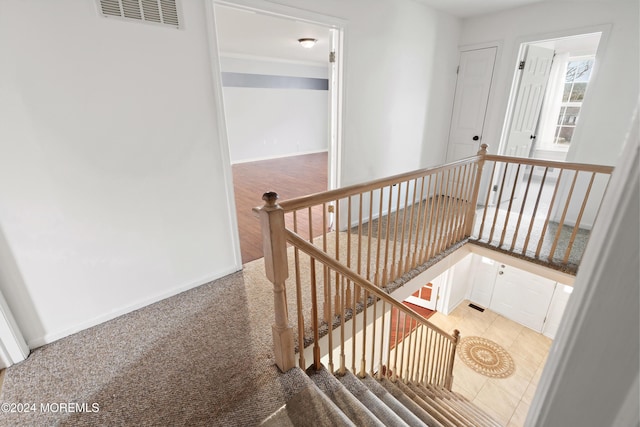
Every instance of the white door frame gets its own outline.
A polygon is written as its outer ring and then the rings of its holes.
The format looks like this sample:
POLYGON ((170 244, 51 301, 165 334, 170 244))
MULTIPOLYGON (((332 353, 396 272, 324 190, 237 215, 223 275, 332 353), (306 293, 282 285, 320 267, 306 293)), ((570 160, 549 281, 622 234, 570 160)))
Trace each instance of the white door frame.
MULTIPOLYGON (((346 26, 346 21, 338 18, 288 6, 277 4, 264 0, 213 0, 213 4, 223 5, 231 7, 259 12, 265 14, 309 23, 326 27, 331 33, 331 47, 335 52, 335 68, 329 80, 329 106, 328 177, 328 189, 339 188, 341 180, 341 168, 343 129, 343 100, 344 86, 343 82, 344 70, 344 41, 346 26)), ((223 144, 228 145, 228 136, 225 130, 223 144)), ((218 58, 220 53, 216 52, 218 58)))
MULTIPOLYGON (((525 55, 527 45, 540 42, 592 33, 600 32, 601 36, 596 55, 596 63, 601 62, 604 56, 607 43, 612 26, 607 24, 572 29, 519 37, 515 42, 515 46, 511 56, 513 67, 510 71, 512 74, 512 81, 511 85, 497 153, 504 155, 507 147, 513 113, 516 101, 521 73, 519 74, 518 65, 525 55)), ((597 67, 593 71, 590 82, 591 86, 597 82, 597 67)), ((585 97, 588 101, 589 96, 588 93, 594 91, 588 91, 585 97)), ((578 126, 577 129, 579 137, 578 126)))
POLYGON ((0 369, 8 367, 26 359, 29 354, 29 349, 5 300, 0 292, 0 369))

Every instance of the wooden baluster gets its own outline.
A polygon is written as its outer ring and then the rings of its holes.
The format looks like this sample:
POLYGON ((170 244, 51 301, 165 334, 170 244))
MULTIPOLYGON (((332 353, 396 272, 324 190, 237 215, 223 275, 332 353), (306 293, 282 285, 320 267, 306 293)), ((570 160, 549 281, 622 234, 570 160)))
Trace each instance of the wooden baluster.
POLYGON ((482 157, 477 161, 477 167, 473 184, 472 196, 470 198, 465 227, 465 237, 471 236, 473 229, 474 218, 478 200, 480 187, 488 145, 486 144, 481 144, 481 147, 477 154, 482 157))
MULTIPOLYGON (((351 268, 351 243, 352 221, 352 206, 351 208, 352 200, 350 195, 347 199, 347 226, 346 259, 346 263, 347 267, 351 268)), ((350 280, 347 279, 347 283, 346 298, 345 303, 351 306, 351 299, 356 297, 352 294, 352 290, 350 284, 350 280)))
MULTIPOLYGON (((351 372, 355 374, 357 373, 356 368, 356 361, 357 357, 356 348, 356 338, 357 330, 356 326, 357 322, 356 320, 357 316, 357 298, 354 296, 352 299, 352 315, 351 319, 352 327, 352 337, 351 341, 352 345, 351 353, 352 357, 352 366, 351 372)), ((354 290, 356 285, 353 281, 354 290)), ((354 294, 355 296, 355 289, 354 294)))
POLYGON ((285 282, 288 277, 288 267, 284 215, 284 211, 277 203, 278 195, 274 192, 266 192, 262 198, 266 204, 260 209, 259 214, 262 229, 263 249, 266 276, 274 286, 274 301, 275 323, 272 328, 275 362, 279 369, 284 373, 295 366, 295 360, 293 331, 288 319, 285 289, 285 282))
MULTIPOLYGON (((324 302, 323 307, 324 319, 329 326, 332 322, 331 315, 331 289, 330 282, 329 271, 327 266, 323 266, 324 302)), ((322 210, 323 213, 322 218, 322 226, 323 230, 322 235, 322 243, 323 251, 327 254, 327 232, 326 234, 327 227, 326 216, 327 208, 326 203, 322 203, 322 210)))
POLYGON ((450 192, 449 188, 450 188, 452 180, 451 175, 451 169, 447 169, 447 177, 445 183, 444 191, 442 195, 442 218, 439 222, 439 229, 438 238, 435 250, 436 250, 436 253, 442 252, 444 245, 445 236, 446 232, 446 226, 448 219, 449 212, 450 192))
POLYGON ((402 349, 400 354, 399 372, 396 368, 395 377, 398 378, 403 379, 404 369, 404 355, 406 347, 406 340, 405 342, 406 334, 406 315, 398 309, 398 318, 402 317, 402 333, 400 341, 396 348, 396 354, 397 354, 399 346, 402 345, 402 349))
POLYGON ((439 197, 437 197, 437 189, 441 183, 440 174, 436 174, 436 178, 435 178, 433 195, 432 195, 430 203, 431 204, 430 209, 429 227, 427 235, 428 235, 428 240, 426 243, 426 255, 423 261, 424 263, 432 257, 432 250, 434 243, 436 231, 434 233, 434 227, 437 229, 438 206, 439 202, 439 197))
POLYGON ((456 178, 456 174, 457 168, 455 169, 449 169, 448 174, 446 191, 445 206, 445 212, 443 217, 441 239, 440 244, 438 247, 438 251, 441 252, 445 250, 447 246, 448 236, 448 229, 451 219, 451 207, 453 199, 452 197, 454 190, 456 178))
POLYGON ((372 334, 370 342, 371 342, 371 357, 370 368, 369 372, 372 377, 374 375, 375 353, 377 321, 377 310, 378 298, 373 294, 373 313, 372 330, 372 334))
POLYGON ((523 247, 522 252, 523 256, 526 252, 536 218, 537 212, 541 198, 542 193, 544 189, 544 186, 549 168, 550 167, 545 167, 539 188, 530 222, 528 230, 523 247))
POLYGON ((372 258, 371 260, 372 240, 372 234, 373 212, 373 189, 369 193, 369 212, 367 224, 367 245, 366 268, 366 278, 371 281, 371 266, 372 258))
POLYGON ((397 267, 396 275, 398 277, 402 276, 405 272, 404 254, 405 238, 405 232, 407 220, 407 213, 409 209, 409 196, 410 186, 407 180, 405 191, 405 198, 404 207, 402 211, 402 221, 400 241, 400 252, 397 267))
POLYGON ((408 377, 408 381, 414 381, 417 369, 416 364, 419 357, 418 349, 419 347, 419 330, 420 326, 421 326, 417 320, 414 320, 416 326, 412 330, 413 342, 412 346, 413 352, 411 360, 411 367, 410 376, 408 377))
MULTIPOLYGON (((363 297, 363 313, 362 311, 363 320, 361 333, 362 337, 362 351, 360 367, 359 377, 363 379, 366 375, 366 353, 367 345, 366 347, 367 333, 367 307, 368 291, 365 290, 363 297)), ((354 336, 354 342, 355 340, 355 334, 354 336)))
POLYGON ((460 330, 455 329, 453 333, 454 340, 451 344, 451 349, 450 349, 448 365, 446 378, 444 386, 450 391, 452 390, 453 378, 453 373, 455 357, 457 346, 460 340, 460 330))
MULTIPOLYGON (((362 234, 363 210, 362 208, 363 204, 363 195, 362 193, 359 194, 358 211, 358 241, 357 264, 356 271, 360 276, 362 269, 362 234)), ((357 293, 356 300, 360 301, 361 288, 358 286, 354 288, 357 293)))
POLYGON ((501 182, 499 194, 495 209, 493 221, 488 242, 489 243, 493 242, 493 237, 498 216, 499 216, 499 211, 500 205, 502 201, 502 197, 503 191, 509 165, 509 163, 505 163, 504 168, 502 180, 501 182))
POLYGON ((383 201, 384 189, 380 187, 379 192, 380 193, 379 200, 378 214, 377 233, 377 242, 375 268, 375 273, 374 277, 375 283, 379 288, 384 286, 383 280, 380 275, 381 251, 382 233, 383 213, 383 201))
POLYGON ((468 176, 469 165, 464 165, 461 169, 459 180, 460 180, 456 193, 456 196, 454 208, 454 217, 451 229, 450 245, 456 243, 459 229, 462 210, 462 204, 464 200, 464 195, 467 182, 468 176))
POLYGON ((554 203, 557 195, 564 169, 561 169, 557 180, 551 200, 549 204, 546 219, 543 225, 543 227, 537 247, 535 255, 536 259, 539 257, 544 240, 547 228, 550 221, 551 214, 553 210, 554 203))
POLYGON ((509 220, 510 219, 511 211, 516 190, 518 185, 519 174, 521 167, 520 163, 517 166, 516 173, 514 181, 515 181, 512 188, 511 195, 508 206, 506 214, 500 241, 498 247, 502 247, 505 238, 509 220))
POLYGON ((424 358, 423 351, 424 331, 425 327, 420 324, 416 330, 417 337, 419 337, 419 344, 416 358, 414 359, 414 363, 416 367, 415 370, 414 376, 412 379, 413 382, 420 382, 421 374, 421 362, 424 358))
MULTIPOLYGON (((440 239, 442 228, 441 222, 443 222, 444 217, 444 213, 440 211, 444 211, 444 184, 446 180, 445 177, 445 171, 441 171, 441 177, 438 198, 436 209, 436 215, 434 227, 433 245, 431 255, 432 256, 436 255, 438 250, 438 246, 440 239)), ((447 170, 447 174, 449 173, 447 170)))
POLYGON ((424 228, 424 224, 422 220, 424 216, 423 209, 426 213, 426 200, 424 200, 424 191, 426 176, 423 176, 421 180, 420 196, 418 204, 418 221, 416 225, 415 239, 414 244, 413 254, 411 263, 414 268, 419 264, 419 253, 420 249, 419 242, 421 228, 424 228), (425 202, 423 205, 423 201, 425 202))
MULTIPOLYGON (((384 352, 385 330, 386 303, 383 299, 381 310, 382 310, 381 321, 381 326, 379 348, 379 354, 378 373, 377 378, 380 379, 383 377, 383 358, 384 352)), ((387 355, 387 364, 390 359, 387 355)), ((390 350, 390 345, 388 347, 390 350)))
MULTIPOLYGON (((299 250, 296 246, 294 249, 294 263, 296 287, 296 297, 298 325, 298 336, 299 358, 299 367, 304 370, 307 368, 304 356, 304 316, 302 310, 303 309, 301 279, 299 250)), ((298 232, 297 217, 297 211, 293 211, 293 222, 294 232, 298 232)))
POLYGON ((392 252, 391 271, 389 280, 393 281, 397 278, 396 269, 397 244, 398 238, 398 228, 399 214, 401 198, 401 188, 402 184, 400 183, 396 185, 398 185, 398 192, 396 205, 394 227, 393 247, 392 252))
MULTIPOLYGON (((334 372, 333 353, 334 346, 333 345, 333 328, 334 312, 332 311, 331 296, 330 294, 327 299, 327 315, 328 319, 327 323, 328 337, 328 349, 329 347, 328 358, 329 356, 327 369, 332 373, 334 372)), ((329 268, 326 266, 324 266, 325 272, 325 277, 328 283, 326 285, 326 289, 331 290, 331 276, 329 268)))
POLYGON ((428 242, 425 240, 428 227, 427 220, 429 211, 432 205, 431 200, 432 200, 430 194, 431 194, 432 174, 430 174, 426 194, 423 192, 425 199, 423 217, 422 226, 421 241, 419 247, 420 247, 419 262, 423 264, 426 260, 426 246, 428 242))
POLYGON ((580 211, 575 223, 563 261, 566 266, 568 262, 571 250, 577 234, 579 227, 590 193, 596 174, 597 173, 593 172, 587 189, 582 203, 580 211))
POLYGON ((458 183, 454 201, 454 213, 452 221, 449 243, 449 246, 453 244, 457 241, 457 231, 458 231, 461 214, 461 205, 463 201, 463 196, 465 185, 467 181, 468 169, 468 165, 463 165, 460 169, 459 177, 458 178, 459 182, 458 183))
MULTIPOLYGON (((340 209, 339 210, 340 201, 341 200, 337 199, 334 204, 334 219, 335 241, 335 257, 338 261, 341 259, 340 254, 340 209)), ((336 313, 342 312, 342 294, 338 295, 339 283, 339 274, 340 273, 336 272, 335 282, 336 290, 334 309, 336 313)))
POLYGON ((416 209, 415 207, 416 203, 417 187, 417 180, 415 178, 413 188, 413 194, 411 206, 411 210, 409 222, 408 232, 407 253, 405 259, 405 264, 404 268, 405 272, 410 271, 413 267, 411 249, 413 238, 413 229, 415 213, 416 209))
POLYGON ((396 323, 394 343, 394 355, 393 370, 393 374, 391 379, 394 380, 397 376, 398 364, 397 366, 399 344, 400 342, 400 322, 403 321, 402 317, 402 313, 397 309, 393 307, 392 311, 395 315, 396 323))
POLYGON ((524 195, 522 201, 521 207, 512 242, 510 249, 512 253, 514 250, 518 235, 519 228, 521 224, 522 219, 524 215, 524 211, 527 200, 530 187, 531 180, 534 173, 535 166, 532 165, 527 182, 524 195))
MULTIPOLYGON (((393 306, 390 306, 389 315, 390 315, 389 330, 389 341, 387 347, 387 355, 386 359, 387 367, 386 377, 390 377, 389 372, 391 369, 391 350, 394 346, 392 342, 393 327, 394 311, 393 306)), ((397 336, 397 321, 396 323, 396 338, 397 336)), ((384 336, 383 339, 384 342, 384 336)))
POLYGON ((340 346, 341 350, 340 355, 340 363, 339 374, 343 376, 346 372, 345 344, 345 325, 346 305, 347 307, 346 301, 345 278, 341 276, 340 281, 340 293, 342 300, 340 305, 341 309, 340 338, 341 341, 340 346))
POLYGON ((437 346, 437 342, 434 331, 430 329, 430 335, 429 358, 429 371, 427 379, 427 383, 433 383, 433 378, 435 373, 437 346))
POLYGON ((575 186, 579 172, 576 169, 572 183, 568 195, 567 194, 565 205, 556 233, 548 258, 549 261, 552 261, 557 247, 564 223, 572 197, 575 186))
POLYGON ((390 184, 389 188, 388 207, 386 216, 385 250, 384 259, 383 279, 382 283, 383 287, 387 285, 389 278, 390 274, 389 265, 389 252, 390 236, 390 232, 391 226, 390 221, 392 205, 392 200, 393 196, 392 192, 393 186, 390 184))
POLYGON ((470 236, 471 232, 467 233, 467 225, 470 221, 472 228, 475 211, 475 203, 474 205, 474 209, 470 209, 471 201, 473 197, 474 186, 475 184, 474 180, 477 172, 478 166, 476 163, 469 166, 469 172, 467 180, 467 185, 464 194, 464 200, 462 204, 462 208, 463 210, 457 238, 458 241, 470 236), (468 220, 470 216, 472 220, 468 220))
POLYGON ((488 210, 490 197, 492 192, 492 185, 494 177, 495 172, 497 167, 497 162, 493 162, 493 166, 489 181, 488 180, 488 185, 485 202, 484 204, 482 220, 478 236, 478 239, 481 240, 482 238, 484 228, 486 221, 486 217, 488 210))

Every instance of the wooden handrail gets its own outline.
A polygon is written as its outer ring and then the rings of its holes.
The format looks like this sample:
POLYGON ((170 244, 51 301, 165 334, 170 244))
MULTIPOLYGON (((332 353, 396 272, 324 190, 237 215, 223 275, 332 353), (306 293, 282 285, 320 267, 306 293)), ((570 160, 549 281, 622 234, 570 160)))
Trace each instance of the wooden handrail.
MULTIPOLYGON (((458 161, 435 167, 421 169, 371 181, 364 183, 356 184, 336 189, 295 198, 278 203, 286 212, 334 201, 340 199, 374 190, 383 187, 437 173, 441 171, 476 162, 482 158, 482 156, 473 156, 458 161)), ((259 207, 254 209, 260 209, 259 207)))
POLYGON ((287 241, 293 244, 298 249, 352 281, 370 293, 385 301, 386 303, 412 317, 413 319, 443 336, 453 343, 457 342, 456 338, 428 321, 420 314, 398 301, 388 294, 380 290, 376 285, 328 255, 290 230, 285 229, 287 241))
POLYGON ((483 158, 487 161, 493 161, 507 163, 514 163, 522 165, 529 165, 563 169, 609 174, 614 170, 613 166, 599 165, 579 163, 574 163, 536 159, 495 155, 487 155, 483 158))

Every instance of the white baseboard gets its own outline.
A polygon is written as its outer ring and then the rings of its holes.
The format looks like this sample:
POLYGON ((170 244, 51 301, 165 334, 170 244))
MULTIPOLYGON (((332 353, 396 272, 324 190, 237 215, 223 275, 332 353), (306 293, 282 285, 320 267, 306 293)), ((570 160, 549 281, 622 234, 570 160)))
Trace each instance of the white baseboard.
POLYGON ((253 158, 240 160, 231 160, 231 164, 233 165, 260 161, 278 159, 280 158, 293 157, 321 153, 328 153, 328 149, 321 150, 317 150, 300 152, 289 153, 280 155, 260 157, 253 158))
POLYGON ((96 317, 69 328, 62 330, 46 334, 40 337, 33 338, 26 343, 31 350, 53 342, 73 334, 95 326, 136 310, 168 298, 218 279, 241 270, 242 266, 235 266, 218 272, 218 273, 206 276, 198 280, 179 286, 168 291, 142 300, 135 303, 110 312, 96 317))

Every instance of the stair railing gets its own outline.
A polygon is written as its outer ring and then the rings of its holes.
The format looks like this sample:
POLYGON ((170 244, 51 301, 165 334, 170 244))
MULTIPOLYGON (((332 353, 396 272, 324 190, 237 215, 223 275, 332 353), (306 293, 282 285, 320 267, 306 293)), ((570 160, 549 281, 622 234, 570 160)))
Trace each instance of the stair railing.
POLYGON ((449 164, 277 203, 277 193, 264 193, 265 206, 255 209, 262 221, 266 276, 274 285, 275 322, 273 329, 276 364, 283 372, 295 366, 295 351, 299 354, 298 366, 305 368, 305 348, 313 344, 313 360, 316 365, 324 358, 332 371, 335 358, 341 372, 348 367, 355 373, 375 372, 395 378, 421 381, 450 387, 457 334, 451 335, 436 328, 419 315, 393 299, 388 293, 403 283, 405 273, 434 261, 468 241, 569 269, 579 262, 581 254, 572 244, 582 230, 583 218, 592 221, 611 173, 611 167, 487 155, 485 144, 478 155, 449 164), (392 340, 389 328, 394 309, 403 320, 396 323, 397 330, 392 340))

